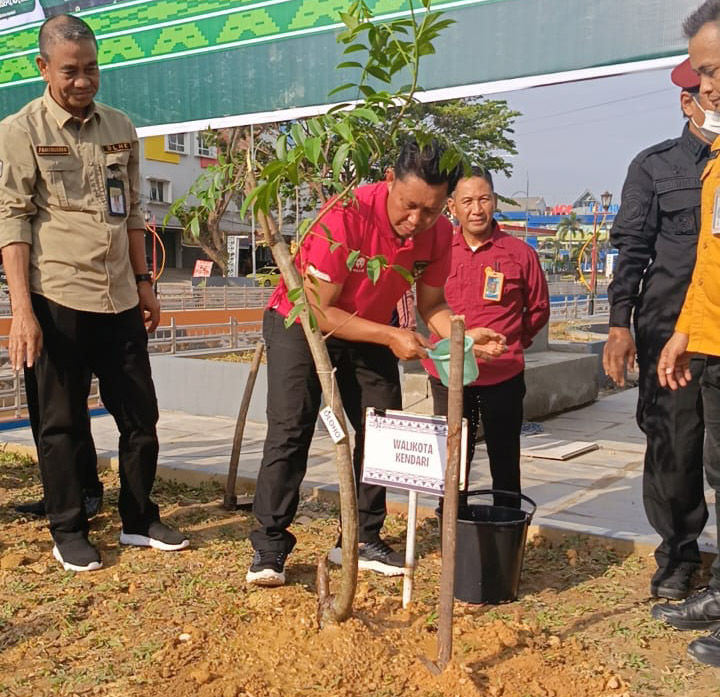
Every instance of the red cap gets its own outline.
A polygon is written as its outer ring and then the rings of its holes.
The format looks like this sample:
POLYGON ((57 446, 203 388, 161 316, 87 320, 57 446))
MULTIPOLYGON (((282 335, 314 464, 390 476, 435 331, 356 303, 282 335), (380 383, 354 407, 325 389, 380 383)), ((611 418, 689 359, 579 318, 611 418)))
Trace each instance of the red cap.
POLYGON ((699 89, 700 85, 700 76, 691 66, 689 57, 673 69, 671 73, 671 81, 679 87, 685 90, 694 91, 699 89))

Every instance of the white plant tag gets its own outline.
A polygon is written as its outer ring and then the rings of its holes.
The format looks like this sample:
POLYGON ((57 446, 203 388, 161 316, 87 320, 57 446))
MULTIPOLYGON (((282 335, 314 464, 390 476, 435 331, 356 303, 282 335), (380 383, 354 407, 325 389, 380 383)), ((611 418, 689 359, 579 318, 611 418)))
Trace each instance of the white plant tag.
POLYGON ((345 434, 330 406, 327 406, 321 410, 319 414, 328 431, 333 442, 337 444, 345 438, 345 434))

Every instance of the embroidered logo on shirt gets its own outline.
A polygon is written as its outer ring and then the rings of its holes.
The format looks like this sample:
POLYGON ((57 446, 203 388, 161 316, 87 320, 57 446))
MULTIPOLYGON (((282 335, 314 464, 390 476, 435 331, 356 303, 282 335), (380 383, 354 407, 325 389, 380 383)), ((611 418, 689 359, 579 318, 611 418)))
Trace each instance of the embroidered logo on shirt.
POLYGON ((133 148, 130 142, 122 142, 118 143, 103 145, 102 148, 105 153, 109 153, 129 151, 133 148))
POLYGON ((412 270, 412 276, 416 280, 422 276, 430 262, 426 260, 420 260, 414 262, 412 270))
POLYGON ((70 148, 67 146, 59 146, 41 145, 37 145, 36 148, 36 153, 39 155, 70 155, 70 148))
POLYGON ((364 272, 366 265, 366 259, 360 255, 355 261, 353 267, 352 271, 359 272, 364 272))

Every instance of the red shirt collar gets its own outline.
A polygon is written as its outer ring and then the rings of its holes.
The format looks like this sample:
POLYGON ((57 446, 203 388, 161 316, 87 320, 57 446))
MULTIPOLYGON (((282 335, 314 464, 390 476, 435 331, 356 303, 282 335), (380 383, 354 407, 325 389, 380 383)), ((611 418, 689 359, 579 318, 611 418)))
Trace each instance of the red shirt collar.
MULTIPOLYGON (((504 247, 505 245, 504 241, 507 236, 507 234, 502 231, 497 221, 493 220, 492 225, 492 232, 489 238, 479 247, 475 251, 486 248, 493 245, 504 247)), ((454 233, 453 240, 453 245, 463 245, 467 250, 471 251, 466 239, 462 233, 462 228, 458 225, 453 228, 454 233)))

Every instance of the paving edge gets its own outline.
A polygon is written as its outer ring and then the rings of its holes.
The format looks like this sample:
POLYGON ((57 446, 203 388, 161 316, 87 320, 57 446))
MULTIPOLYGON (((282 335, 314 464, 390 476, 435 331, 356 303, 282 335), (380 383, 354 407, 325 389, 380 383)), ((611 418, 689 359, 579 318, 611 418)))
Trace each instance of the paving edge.
MULTIPOLYGON (((606 544, 620 554, 652 555, 657 543, 639 539, 614 536, 576 528, 570 529, 543 521, 532 523, 528 529, 528 539, 531 540, 537 536, 541 536, 553 543, 560 543, 571 537, 579 537, 606 544)), ((190 486, 201 486, 210 482, 225 485, 226 475, 220 473, 192 470, 185 468, 158 464, 156 478, 184 484, 190 486)), ((301 488, 301 495, 334 504, 339 506, 339 492, 337 485, 319 484, 306 481, 301 488)), ((3 452, 11 452, 27 456, 36 457, 36 449, 32 446, 5 442, 2 447, 3 452)), ((235 490, 239 494, 250 494, 254 492, 256 484, 255 478, 238 475, 235 490)), ((388 513, 407 515, 407 503, 392 497, 387 500, 388 513)), ((98 470, 109 469, 118 470, 118 456, 106 456, 98 455, 98 470)), ((419 505, 417 512, 419 520, 435 516, 434 507, 419 505)), ((702 556, 709 562, 715 557, 714 551, 701 551, 702 556)))

